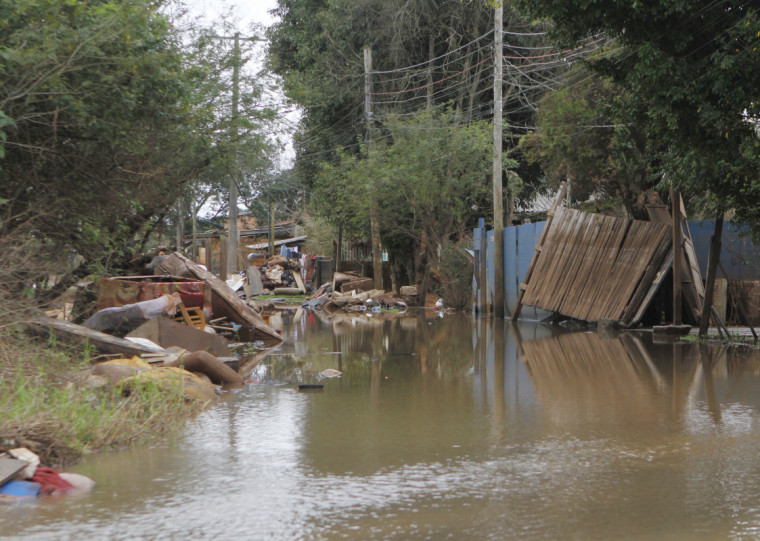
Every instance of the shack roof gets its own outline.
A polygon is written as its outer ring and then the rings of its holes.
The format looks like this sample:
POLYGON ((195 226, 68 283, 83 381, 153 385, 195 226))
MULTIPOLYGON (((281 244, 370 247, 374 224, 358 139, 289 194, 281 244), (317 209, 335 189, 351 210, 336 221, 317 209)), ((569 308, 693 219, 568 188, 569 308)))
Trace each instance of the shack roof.
MULTIPOLYGON (((296 245, 301 244, 307 240, 308 236, 299 236, 286 239, 276 240, 274 243, 275 246, 290 245, 296 245)), ((269 244, 268 242, 264 242, 245 246, 249 249, 256 250, 260 250, 268 248, 269 244)))

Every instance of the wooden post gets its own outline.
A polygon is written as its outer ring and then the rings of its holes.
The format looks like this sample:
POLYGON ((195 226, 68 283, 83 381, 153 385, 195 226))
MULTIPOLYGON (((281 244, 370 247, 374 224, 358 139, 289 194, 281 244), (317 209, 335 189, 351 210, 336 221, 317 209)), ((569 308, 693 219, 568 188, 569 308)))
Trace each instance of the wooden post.
POLYGON ((220 236, 220 270, 219 275, 221 280, 225 281, 228 276, 228 262, 229 244, 229 240, 227 236, 220 236))
POLYGON ((335 265, 335 272, 339 272, 342 271, 342 264, 343 252, 342 248, 343 242, 343 227, 341 223, 338 228, 337 248, 336 252, 335 265))
POLYGON ((191 257, 195 263, 200 263, 199 258, 199 252, 197 244, 198 241, 197 236, 197 214, 194 209, 192 216, 192 240, 191 257))
POLYGON ((714 287, 718 263, 720 259, 722 230, 723 224, 723 213, 721 210, 716 217, 714 232, 711 238, 707 270, 705 289, 705 296, 702 309, 699 332, 699 337, 704 337, 707 333, 713 300, 714 287))
POLYGON ((274 224, 274 202, 271 198, 271 195, 268 195, 269 203, 269 220, 268 227, 269 225, 268 238, 268 257, 272 257, 274 254, 275 241, 274 224))
POLYGON ((681 274, 682 260, 681 233, 680 192, 675 191, 671 184, 672 221, 673 219, 672 234, 673 239, 672 244, 674 253, 673 268, 673 325, 679 326, 682 325, 682 307, 681 274))
POLYGON ((205 259, 203 263, 206 267, 209 272, 213 272, 212 268, 213 254, 212 255, 213 244, 212 239, 208 238, 204 240, 205 254, 205 259))
POLYGON ((494 235, 494 286, 493 313, 496 318, 503 318, 505 313, 504 298, 504 257, 503 236, 504 230, 503 207, 502 178, 503 172, 502 155, 503 105, 502 92, 503 70, 503 36, 502 32, 503 22, 503 1, 497 1, 495 8, 494 46, 494 90, 493 175, 494 235))
POLYGON ((481 316, 489 311, 487 288, 487 236, 483 218, 479 220, 480 236, 480 257, 479 261, 480 265, 480 307, 479 307, 481 316))

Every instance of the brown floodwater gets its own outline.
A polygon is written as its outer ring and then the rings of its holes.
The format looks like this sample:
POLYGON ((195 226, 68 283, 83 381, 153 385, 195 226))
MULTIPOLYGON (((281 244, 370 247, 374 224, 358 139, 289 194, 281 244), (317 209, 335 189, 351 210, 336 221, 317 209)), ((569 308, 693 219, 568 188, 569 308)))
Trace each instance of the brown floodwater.
POLYGON ((281 322, 288 343, 263 358, 244 390, 231 394, 189 424, 180 440, 151 447, 87 456, 74 470, 97 480, 93 492, 79 497, 42 498, 30 503, 0 506, 0 539, 437 539, 638 539, 760 539, 760 357, 752 350, 686 344, 654 344, 646 333, 609 336, 524 325, 515 330, 508 324, 459 316, 371 317, 325 321, 308 312, 281 322), (323 391, 298 392, 297 383, 323 383, 323 391), (341 370, 341 378, 318 379, 325 369, 341 370))

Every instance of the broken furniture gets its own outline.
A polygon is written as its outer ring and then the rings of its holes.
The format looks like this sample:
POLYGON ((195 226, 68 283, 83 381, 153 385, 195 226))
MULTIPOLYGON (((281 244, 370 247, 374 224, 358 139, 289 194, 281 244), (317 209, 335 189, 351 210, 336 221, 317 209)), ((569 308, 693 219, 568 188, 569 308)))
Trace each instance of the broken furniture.
POLYGON ((239 325, 238 334, 240 340, 249 342, 262 341, 268 346, 274 346, 282 342, 281 336, 265 322, 261 316, 249 306, 224 282, 201 266, 175 251, 162 262, 162 268, 169 269, 172 275, 198 280, 206 283, 211 291, 211 307, 215 317, 225 317, 239 325))

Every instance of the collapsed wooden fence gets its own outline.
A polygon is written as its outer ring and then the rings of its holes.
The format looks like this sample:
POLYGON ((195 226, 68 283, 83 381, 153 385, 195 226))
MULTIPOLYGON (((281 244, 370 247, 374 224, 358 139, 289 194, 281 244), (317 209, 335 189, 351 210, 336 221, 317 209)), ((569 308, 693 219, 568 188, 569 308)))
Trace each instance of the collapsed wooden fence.
POLYGON ((579 320, 590 321, 609 319, 624 321, 632 320, 647 297, 653 282, 671 247, 671 228, 669 224, 647 222, 592 214, 565 208, 559 204, 542 245, 537 246, 532 266, 524 286, 524 294, 519 302, 579 320))

